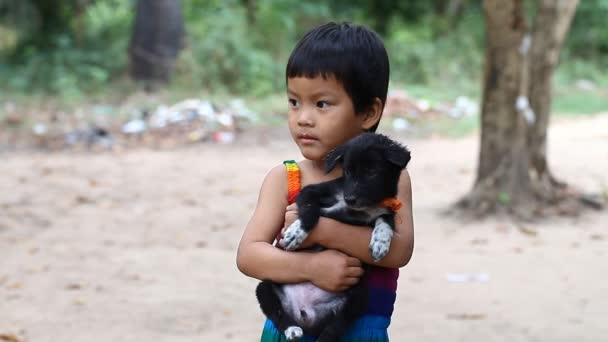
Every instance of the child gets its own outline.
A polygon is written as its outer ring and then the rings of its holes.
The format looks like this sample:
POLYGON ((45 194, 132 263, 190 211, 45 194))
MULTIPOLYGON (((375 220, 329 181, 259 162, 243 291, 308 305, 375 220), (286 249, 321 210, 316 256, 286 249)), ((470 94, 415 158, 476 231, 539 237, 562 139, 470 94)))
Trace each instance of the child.
MULTIPOLYGON (((328 249, 318 253, 288 252, 273 246, 273 242, 281 230, 297 219, 297 208, 293 202, 300 187, 341 177, 342 171, 339 166, 327 175, 324 171, 324 158, 329 151, 365 131, 375 131, 378 126, 386 99, 389 79, 389 63, 387 53, 379 36, 365 27, 346 23, 341 24, 329 23, 311 30, 298 43, 291 54, 286 69, 287 91, 289 105, 288 124, 292 136, 305 159, 299 162, 287 161, 269 171, 262 185, 256 208, 242 236, 237 253, 237 264, 241 272, 252 277, 282 283, 310 282, 328 291, 342 291, 357 283, 363 274, 361 263, 371 264, 366 279, 368 284, 370 303, 367 312, 350 327, 341 341, 389 341, 387 332, 396 296, 398 269, 409 262, 413 248, 413 227, 410 177, 404 170, 399 180, 398 199, 404 204, 397 212, 396 227, 389 254, 377 263, 373 262, 368 250, 372 229, 368 227, 357 227, 322 217, 302 247, 320 244, 328 249)), ((271 321, 267 319, 260 341, 286 342, 285 336, 275 328, 271 321)), ((312 337, 306 336, 302 341, 312 341, 312 337)))

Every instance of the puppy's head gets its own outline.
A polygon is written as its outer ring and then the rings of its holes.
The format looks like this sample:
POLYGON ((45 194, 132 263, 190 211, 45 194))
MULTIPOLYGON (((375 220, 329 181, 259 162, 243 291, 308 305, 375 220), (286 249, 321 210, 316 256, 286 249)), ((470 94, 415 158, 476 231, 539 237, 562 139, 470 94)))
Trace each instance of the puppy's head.
POLYGON ((325 162, 326 172, 333 170, 338 163, 342 164, 344 180, 344 198, 347 204, 355 209, 374 205, 387 198, 396 196, 399 176, 410 160, 410 153, 405 147, 383 135, 372 133, 364 133, 331 151, 327 156, 325 162))

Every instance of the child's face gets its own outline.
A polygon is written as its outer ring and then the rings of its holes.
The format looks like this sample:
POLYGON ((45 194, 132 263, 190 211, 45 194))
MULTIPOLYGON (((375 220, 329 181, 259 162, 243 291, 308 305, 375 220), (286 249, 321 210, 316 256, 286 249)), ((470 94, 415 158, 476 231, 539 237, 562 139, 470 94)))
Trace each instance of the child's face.
POLYGON ((317 161, 323 160, 326 154, 331 150, 359 134, 369 127, 365 115, 356 115, 352 101, 339 81, 332 77, 325 79, 321 76, 313 78, 300 77, 288 78, 287 85, 287 90, 289 102, 288 123, 291 134, 304 157, 310 160, 317 161))

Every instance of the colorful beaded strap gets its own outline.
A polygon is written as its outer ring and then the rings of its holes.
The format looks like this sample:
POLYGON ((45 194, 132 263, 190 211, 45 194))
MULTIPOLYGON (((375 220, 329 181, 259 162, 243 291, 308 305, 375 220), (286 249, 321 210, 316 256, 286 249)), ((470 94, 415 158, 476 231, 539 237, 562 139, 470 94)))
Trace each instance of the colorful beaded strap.
POLYGON ((301 187, 300 174, 300 170, 298 164, 293 160, 287 160, 283 162, 286 167, 287 171, 288 193, 288 200, 289 204, 294 203, 295 199, 299 192, 301 187))

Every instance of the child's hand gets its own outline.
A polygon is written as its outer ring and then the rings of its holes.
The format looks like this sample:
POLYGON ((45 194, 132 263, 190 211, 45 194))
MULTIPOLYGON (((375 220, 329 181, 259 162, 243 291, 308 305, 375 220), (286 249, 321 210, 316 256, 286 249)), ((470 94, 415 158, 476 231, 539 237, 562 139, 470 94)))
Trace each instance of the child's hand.
POLYGON ((326 250, 318 253, 315 253, 311 262, 311 268, 310 281, 317 286, 328 291, 337 292, 346 290, 357 283, 364 272, 361 266, 361 262, 357 259, 335 250, 326 250))
POLYGON ((294 222, 298 219, 298 207, 296 203, 293 203, 286 207, 285 219, 285 223, 284 227, 288 227, 294 222))

